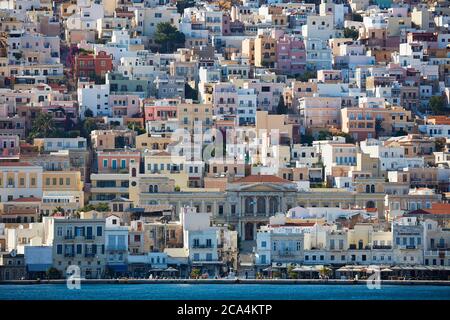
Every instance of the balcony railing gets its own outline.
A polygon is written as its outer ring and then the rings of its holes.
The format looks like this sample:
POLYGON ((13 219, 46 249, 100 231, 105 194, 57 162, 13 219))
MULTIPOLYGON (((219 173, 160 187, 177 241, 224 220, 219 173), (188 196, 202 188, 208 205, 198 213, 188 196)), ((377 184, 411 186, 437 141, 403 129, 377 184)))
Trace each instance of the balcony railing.
POLYGON ((392 246, 388 245, 374 245, 373 244, 372 249, 392 249, 392 246))
POLYGON ((213 248, 213 245, 211 244, 195 244, 191 247, 195 249, 202 248, 213 248))

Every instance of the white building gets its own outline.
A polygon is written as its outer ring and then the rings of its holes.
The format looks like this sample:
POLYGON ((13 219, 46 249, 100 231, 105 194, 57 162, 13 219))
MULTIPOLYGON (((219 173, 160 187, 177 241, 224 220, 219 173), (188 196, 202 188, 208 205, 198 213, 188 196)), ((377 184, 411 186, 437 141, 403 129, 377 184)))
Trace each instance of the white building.
POLYGON ((92 112, 94 117, 101 116, 112 116, 112 111, 109 105, 110 86, 108 84, 104 85, 99 85, 92 83, 83 82, 79 82, 79 86, 77 90, 79 105, 80 105, 79 112, 81 119, 85 119, 85 113, 88 109, 92 112))
POLYGON ((106 260, 107 266, 112 273, 123 273, 127 271, 128 255, 128 226, 121 225, 121 221, 119 217, 114 215, 110 215, 112 216, 107 217, 105 223, 105 232, 106 260))

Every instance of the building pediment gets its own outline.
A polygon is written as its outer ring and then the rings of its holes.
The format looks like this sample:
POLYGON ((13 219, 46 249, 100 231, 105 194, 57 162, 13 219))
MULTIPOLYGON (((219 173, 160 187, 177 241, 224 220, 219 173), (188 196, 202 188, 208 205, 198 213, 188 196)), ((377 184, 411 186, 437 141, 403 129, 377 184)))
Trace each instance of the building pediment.
POLYGON ((229 187, 229 191, 253 192, 273 192, 296 191, 295 185, 286 184, 286 185, 281 184, 267 183, 254 183, 256 184, 235 185, 230 188, 229 187))

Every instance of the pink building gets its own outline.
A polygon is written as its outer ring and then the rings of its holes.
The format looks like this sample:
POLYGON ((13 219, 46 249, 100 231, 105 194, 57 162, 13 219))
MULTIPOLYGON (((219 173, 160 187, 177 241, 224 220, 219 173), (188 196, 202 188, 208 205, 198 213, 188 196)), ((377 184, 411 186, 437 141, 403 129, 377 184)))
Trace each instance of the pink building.
POLYGON ((176 118, 177 116, 177 106, 157 106, 154 105, 150 106, 144 106, 145 121, 149 121, 166 120, 170 118, 176 118))
POLYGON ((121 151, 97 151, 97 159, 98 173, 128 173, 129 168, 131 163, 139 163, 141 156, 139 151, 119 150, 121 151))
POLYGON ((0 159, 3 160, 18 160, 19 158, 20 153, 19 136, 17 135, 0 135, 0 159))
POLYGON ((302 40, 289 36, 285 35, 279 38, 277 43, 276 50, 276 67, 279 72, 286 74, 296 74, 301 73, 305 70, 306 60, 306 53, 304 43, 302 40))
POLYGON ((109 95, 109 105, 111 106, 113 117, 132 117, 140 112, 140 101, 138 95, 109 95))

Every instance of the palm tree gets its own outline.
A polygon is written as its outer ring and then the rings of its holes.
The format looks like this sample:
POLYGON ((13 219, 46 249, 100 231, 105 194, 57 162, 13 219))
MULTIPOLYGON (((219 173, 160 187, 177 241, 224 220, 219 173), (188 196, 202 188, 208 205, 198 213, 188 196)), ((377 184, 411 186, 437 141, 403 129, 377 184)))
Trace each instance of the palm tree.
POLYGON ((320 274, 322 278, 326 278, 330 276, 332 271, 330 268, 324 266, 319 270, 319 274, 320 274))
POLYGON ((30 138, 43 138, 51 136, 56 130, 55 124, 53 119, 51 115, 46 113, 39 113, 32 125, 32 128, 30 134, 30 138))

